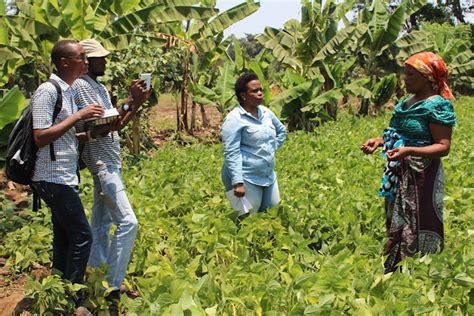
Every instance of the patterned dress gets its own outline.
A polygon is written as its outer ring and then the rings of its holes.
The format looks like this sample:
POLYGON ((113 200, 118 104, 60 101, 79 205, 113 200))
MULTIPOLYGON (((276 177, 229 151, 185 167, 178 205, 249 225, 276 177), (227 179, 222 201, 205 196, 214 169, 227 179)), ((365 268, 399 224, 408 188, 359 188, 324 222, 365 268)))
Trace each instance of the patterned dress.
MULTIPOLYGON (((385 195, 386 224, 388 239, 384 252, 387 257, 385 264, 385 274, 394 271, 399 262, 417 253, 425 254, 438 252, 443 249, 444 240, 443 217, 444 174, 440 157, 435 159, 408 156, 398 161, 395 171, 387 163, 386 172, 389 168, 396 175, 396 191, 386 195, 381 193, 387 180, 385 175, 379 195, 385 195)), ((440 96, 435 96, 415 103, 405 110, 403 109, 408 98, 403 99, 396 107, 390 122, 390 131, 396 131, 396 135, 401 137, 405 146, 426 146, 434 143, 429 128, 429 123, 455 126, 456 118, 451 102, 440 96)))

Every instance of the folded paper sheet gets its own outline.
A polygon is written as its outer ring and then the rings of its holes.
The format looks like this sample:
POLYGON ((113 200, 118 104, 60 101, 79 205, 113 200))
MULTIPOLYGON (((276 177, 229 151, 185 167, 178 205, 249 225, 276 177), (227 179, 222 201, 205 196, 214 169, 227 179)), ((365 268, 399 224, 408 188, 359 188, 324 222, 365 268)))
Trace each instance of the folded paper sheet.
POLYGON ((239 212, 239 215, 243 215, 246 214, 255 209, 253 205, 250 202, 245 196, 241 197, 240 198, 234 195, 234 190, 232 189, 230 190, 225 192, 225 193, 227 197, 230 202, 233 209, 239 212))

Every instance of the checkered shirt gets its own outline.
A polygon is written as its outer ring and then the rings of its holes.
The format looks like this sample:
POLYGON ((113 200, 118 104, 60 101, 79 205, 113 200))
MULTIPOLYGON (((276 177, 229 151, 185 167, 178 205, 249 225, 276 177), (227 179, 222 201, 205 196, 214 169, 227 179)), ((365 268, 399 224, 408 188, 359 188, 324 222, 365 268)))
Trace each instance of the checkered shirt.
MULTIPOLYGON (((52 161, 50 155, 50 146, 48 145, 43 147, 38 150, 34 173, 32 181, 44 181, 59 184, 73 186, 78 185, 77 169, 78 149, 78 142, 75 135, 76 131, 74 126, 53 143, 56 160, 52 161)), ((53 84, 46 82, 40 85, 32 97, 31 101, 33 120, 33 129, 47 129, 63 121, 78 110, 73 100, 72 91, 70 86, 55 74, 52 74, 50 78, 56 81, 59 85, 62 91, 62 108, 54 122, 52 122, 53 113, 57 97, 57 91, 53 84)))
MULTIPOLYGON (((95 175, 102 170, 106 170, 108 167, 117 168, 121 168, 120 151, 120 145, 118 132, 114 131, 102 137, 98 137, 93 141, 87 142, 84 147, 82 158, 91 173, 95 175)), ((72 86, 74 99, 79 109, 92 104, 100 104, 105 110, 113 108, 109 94, 107 90, 103 84, 97 82, 90 77, 86 75, 76 79, 72 86)))

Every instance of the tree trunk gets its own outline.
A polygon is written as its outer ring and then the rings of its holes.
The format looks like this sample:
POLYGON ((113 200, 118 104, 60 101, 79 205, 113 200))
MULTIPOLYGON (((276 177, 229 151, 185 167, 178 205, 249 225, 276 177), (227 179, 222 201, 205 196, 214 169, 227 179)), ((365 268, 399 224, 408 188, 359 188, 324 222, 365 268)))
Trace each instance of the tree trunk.
POLYGON ((361 102, 361 106, 359 111, 359 115, 363 116, 367 116, 368 115, 370 99, 366 99, 368 98, 362 100, 364 101, 361 102))
POLYGON ((132 154, 136 156, 138 156, 140 152, 140 118, 138 113, 136 113, 133 118, 132 121, 132 146, 133 150, 132 154))
POLYGON ((202 124, 204 128, 208 128, 209 127, 209 123, 205 110, 204 106, 201 104, 199 104, 202 118, 202 124))
POLYGON ((397 100, 397 101, 401 99, 405 94, 405 92, 402 86, 402 80, 401 75, 397 74, 397 83, 395 91, 396 96, 397 100))
POLYGON ((176 107, 176 113, 177 123, 176 128, 179 132, 181 126, 180 111, 179 103, 178 99, 178 95, 177 94, 174 96, 176 107))
POLYGON ((193 131, 196 127, 196 102, 194 101, 192 101, 192 105, 191 118, 191 131, 193 131))
POLYGON ((334 102, 331 102, 324 105, 326 111, 333 120, 335 121, 337 120, 337 116, 338 104, 334 102))
POLYGON ((189 129, 188 122, 187 103, 188 97, 187 92, 187 88, 183 85, 181 93, 181 110, 180 117, 181 122, 179 130, 183 130, 188 131, 189 129))
POLYGON ((113 104, 116 108, 117 102, 117 97, 118 96, 114 95, 115 87, 117 87, 119 85, 119 81, 118 77, 114 77, 112 80, 111 90, 110 93, 112 106, 113 104))
POLYGON ((183 79, 181 89, 181 125, 178 130, 182 130, 189 131, 187 112, 188 110, 188 91, 187 87, 188 83, 188 78, 189 58, 188 53, 186 50, 183 57, 184 61, 183 74, 183 79))

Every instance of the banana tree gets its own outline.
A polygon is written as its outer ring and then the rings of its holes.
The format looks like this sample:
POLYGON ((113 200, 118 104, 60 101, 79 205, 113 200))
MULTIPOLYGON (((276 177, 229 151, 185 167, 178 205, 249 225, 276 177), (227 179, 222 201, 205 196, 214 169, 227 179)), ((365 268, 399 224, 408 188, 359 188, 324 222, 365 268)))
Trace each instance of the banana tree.
POLYGON ((5 157, 5 153, 8 137, 13 127, 13 125, 19 116, 26 103, 26 99, 18 87, 14 87, 14 88, 8 91, 0 100, 0 164, 4 161, 5 157))
MULTIPOLYGON (((418 50, 423 50, 427 45, 426 40, 423 40, 422 33, 406 34, 401 36, 404 25, 409 16, 426 4, 427 0, 402 0, 400 4, 392 11, 389 7, 387 1, 381 0, 373 0, 359 13, 357 19, 357 27, 367 30, 360 39, 356 52, 358 59, 359 69, 361 76, 370 79, 367 88, 373 91, 379 79, 400 70, 396 56, 401 56, 409 54, 418 50)), ((362 102, 359 112, 360 115, 367 115, 369 111, 369 106, 371 102, 371 98, 365 98, 362 102)), ((390 86, 393 82, 390 80, 381 81, 390 86)), ((380 89, 387 91, 386 87, 380 89)))
POLYGON ((291 128, 307 128, 319 120, 335 119, 337 114, 337 104, 342 98, 347 75, 355 65, 353 60, 348 63, 344 62, 351 59, 356 42, 365 32, 364 28, 351 25, 345 16, 353 7, 356 1, 316 1, 302 0, 301 21, 293 20, 287 21, 282 30, 267 27, 262 35, 257 37, 260 43, 270 50, 286 71, 283 79, 284 87, 289 91, 269 104, 277 108, 281 107, 281 114, 283 118, 288 119, 291 128), (291 104, 282 103, 288 96, 301 98, 297 101, 291 100, 291 104), (304 91, 304 89, 315 89, 323 95, 315 100, 316 96, 310 91, 304 91), (339 25, 345 26, 339 29, 339 25))
MULTIPOLYGON (((212 8, 195 7, 194 4, 198 2, 193 0, 183 1, 115 1, 104 0, 100 1, 50 0, 39 0, 31 3, 23 2, 17 2, 19 13, 13 17, 2 13, 2 33, 7 33, 8 40, 1 43, 0 49, 8 51, 13 55, 6 61, 16 60, 17 67, 24 63, 34 63, 39 71, 38 81, 44 80, 51 72, 51 68, 49 54, 54 43, 61 38, 70 38, 78 40, 89 38, 96 38, 110 51, 127 49, 134 38, 144 36, 141 27, 146 23, 164 23, 189 19, 208 18, 216 14, 216 10, 212 8)), ((162 38, 148 35, 145 36, 151 40, 151 45, 163 45, 167 42, 162 38)), ((5 82, 5 71, 2 71, 1 79, 5 82)))
POLYGON ((448 78, 450 86, 455 90, 461 90, 466 89, 472 91, 474 90, 474 54, 471 49, 474 42, 469 25, 461 25, 453 26, 445 24, 441 25, 437 24, 421 23, 421 30, 432 44, 431 50, 441 56, 449 68, 449 76, 448 78))
MULTIPOLYGON (((166 34, 152 34, 148 32, 149 26, 174 22, 181 23, 186 20, 196 19, 207 19, 216 15, 218 11, 213 8, 195 6, 200 1, 192 0, 163 0, 159 1, 143 0, 129 1, 107 0, 94 1, 90 0, 77 1, 73 0, 41 0, 29 2, 17 2, 18 14, 13 16, 6 15, 5 10, 0 11, 1 16, 0 33, 0 54, 6 59, 0 70, 0 80, 3 85, 11 80, 11 74, 25 66, 34 65, 36 84, 30 85, 33 89, 26 94, 34 90, 39 83, 47 78, 52 70, 50 62, 50 51, 55 42, 62 38, 70 38, 78 40, 89 38, 97 38, 109 51, 116 51, 129 50, 136 39, 145 39, 149 47, 160 47, 169 44, 166 34)), ((119 84, 120 78, 114 78, 112 82, 112 89, 119 84)), ((135 116, 133 126, 139 126, 139 116, 135 116)), ((138 139, 139 135, 134 132, 134 140, 138 139)))
MULTIPOLYGON (((168 23, 155 27, 156 31, 172 34, 181 40, 174 43, 187 48, 188 53, 183 56, 183 82, 181 88, 181 106, 179 110, 178 125, 179 130, 191 131, 195 126, 195 116, 197 103, 201 108, 201 113, 205 113, 203 106, 191 93, 192 109, 192 116, 191 129, 188 123, 188 102, 190 90, 200 82, 209 87, 214 83, 219 73, 217 70, 220 62, 225 55, 225 51, 231 40, 230 38, 224 39, 223 34, 225 29, 255 12, 260 6, 259 2, 251 1, 239 4, 219 14, 213 18, 195 19, 185 21, 185 23, 168 23)), ((215 7, 215 0, 208 0, 206 1, 201 1, 201 5, 215 7)), ((199 91, 195 89, 192 91, 199 91)))
MULTIPOLYGON (((214 78, 215 73, 211 72, 193 71, 194 75, 198 76, 199 79, 191 82, 190 91, 192 96, 193 102, 205 106, 209 105, 216 107, 221 114, 221 119, 238 103, 235 97, 234 84, 238 76, 245 72, 253 71, 257 76, 262 85, 264 92, 264 100, 262 104, 269 105, 271 98, 270 84, 266 79, 265 72, 271 64, 268 59, 273 57, 264 51, 261 52, 251 60, 241 48, 238 40, 233 36, 225 41, 220 47, 224 48, 224 53, 219 58, 221 64, 218 68, 217 76, 214 78), (232 48, 234 58, 231 58, 229 52, 225 53, 227 47, 232 48), (233 45, 230 47, 228 41, 232 39, 233 45)), ((193 65, 198 65, 198 63, 193 63, 193 65)))

